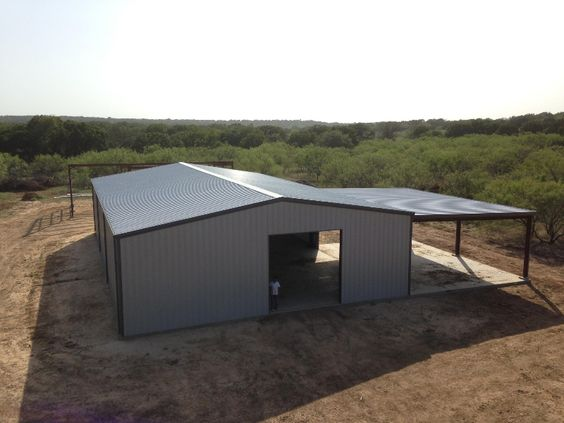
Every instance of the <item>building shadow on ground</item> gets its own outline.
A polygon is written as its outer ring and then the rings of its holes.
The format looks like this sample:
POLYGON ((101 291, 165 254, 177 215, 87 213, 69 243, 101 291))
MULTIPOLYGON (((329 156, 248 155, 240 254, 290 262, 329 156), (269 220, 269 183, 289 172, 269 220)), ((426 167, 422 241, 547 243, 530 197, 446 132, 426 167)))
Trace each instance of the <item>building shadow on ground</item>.
POLYGON ((124 340, 118 338, 113 309, 94 235, 90 235, 68 245, 48 256, 43 279, 38 314, 21 409, 21 421, 235 421, 256 421, 281 414, 370 380, 428 359, 433 355, 488 341, 562 324, 562 316, 541 304, 503 290, 476 291, 387 302, 296 312, 124 340))

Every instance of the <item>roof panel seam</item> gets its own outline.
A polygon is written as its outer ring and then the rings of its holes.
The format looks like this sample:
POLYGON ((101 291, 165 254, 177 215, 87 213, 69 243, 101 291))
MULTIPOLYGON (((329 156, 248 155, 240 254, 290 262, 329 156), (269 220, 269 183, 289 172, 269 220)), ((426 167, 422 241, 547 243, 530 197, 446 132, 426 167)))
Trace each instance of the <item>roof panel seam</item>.
POLYGON ((178 162, 181 164, 188 167, 193 169, 210 175, 236 184, 274 198, 279 198, 283 197, 283 195, 257 187, 253 185, 249 184, 221 175, 212 172, 201 168, 191 164, 183 162, 178 162))

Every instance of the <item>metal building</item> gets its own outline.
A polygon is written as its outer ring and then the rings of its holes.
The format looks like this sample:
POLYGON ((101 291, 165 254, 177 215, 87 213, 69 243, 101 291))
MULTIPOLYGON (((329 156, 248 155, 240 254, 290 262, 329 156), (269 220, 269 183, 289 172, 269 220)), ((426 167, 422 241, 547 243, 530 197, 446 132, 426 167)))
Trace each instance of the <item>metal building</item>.
MULTIPOLYGON (((117 316, 119 334, 128 336, 269 314, 269 237, 280 234, 301 234, 340 229, 340 304, 408 296, 410 291, 410 271, 412 222, 421 212, 405 202, 376 201, 376 191, 366 192, 368 199, 361 192, 321 189, 255 173, 181 163, 92 179, 96 234, 117 316)), ((529 216, 532 212, 513 208, 491 209, 487 213, 508 213, 529 216)))

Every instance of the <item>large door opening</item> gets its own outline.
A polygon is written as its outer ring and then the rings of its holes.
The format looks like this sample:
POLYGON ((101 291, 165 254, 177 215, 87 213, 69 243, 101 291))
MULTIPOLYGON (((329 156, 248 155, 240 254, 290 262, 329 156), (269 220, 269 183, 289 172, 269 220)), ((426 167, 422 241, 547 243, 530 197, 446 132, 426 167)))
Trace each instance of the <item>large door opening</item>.
POLYGON ((281 285, 279 290, 277 311, 283 311, 312 308, 333 305, 341 303, 341 256, 342 230, 327 231, 274 235, 269 236, 269 280, 278 279, 281 285))

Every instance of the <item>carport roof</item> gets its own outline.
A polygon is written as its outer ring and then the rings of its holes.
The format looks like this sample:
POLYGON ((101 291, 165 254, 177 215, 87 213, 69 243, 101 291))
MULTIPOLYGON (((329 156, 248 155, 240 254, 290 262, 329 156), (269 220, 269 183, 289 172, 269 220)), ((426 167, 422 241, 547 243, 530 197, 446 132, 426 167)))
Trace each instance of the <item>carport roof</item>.
POLYGON ((384 208, 391 208, 413 213, 415 221, 496 219, 525 217, 534 214, 534 211, 491 203, 406 188, 337 188, 323 190, 325 191, 355 199, 384 208))
POLYGON ((274 177, 251 172, 182 163, 175 163, 146 169, 100 177, 92 179, 93 188, 114 236, 135 233, 240 209, 276 201, 280 199, 312 203, 322 203, 327 205, 380 211, 399 214, 411 215, 411 212, 371 203, 364 200, 274 177))

